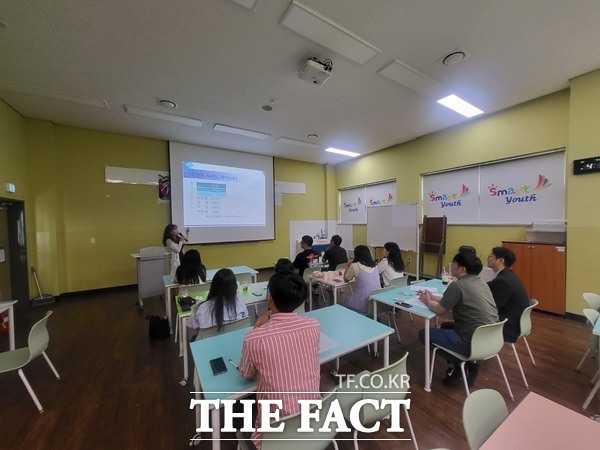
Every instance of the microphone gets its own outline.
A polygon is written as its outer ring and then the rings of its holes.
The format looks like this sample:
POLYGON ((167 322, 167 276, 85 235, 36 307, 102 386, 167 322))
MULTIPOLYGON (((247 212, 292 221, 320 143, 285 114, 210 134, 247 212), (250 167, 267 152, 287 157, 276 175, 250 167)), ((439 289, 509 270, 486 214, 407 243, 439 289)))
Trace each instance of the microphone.
POLYGON ((186 237, 183 237, 185 236, 181 233, 178 233, 178 236, 183 239, 183 240, 187 242, 188 241, 186 237))

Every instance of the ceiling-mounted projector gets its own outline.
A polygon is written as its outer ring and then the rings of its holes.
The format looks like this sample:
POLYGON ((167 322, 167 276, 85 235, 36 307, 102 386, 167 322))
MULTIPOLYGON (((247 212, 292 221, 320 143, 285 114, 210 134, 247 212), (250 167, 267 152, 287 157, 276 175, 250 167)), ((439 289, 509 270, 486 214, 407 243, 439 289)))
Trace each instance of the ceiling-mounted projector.
POLYGON ((332 71, 332 61, 328 59, 323 62, 320 61, 316 58, 310 57, 299 70, 298 75, 300 79, 304 80, 316 85, 322 85, 331 77, 332 71))

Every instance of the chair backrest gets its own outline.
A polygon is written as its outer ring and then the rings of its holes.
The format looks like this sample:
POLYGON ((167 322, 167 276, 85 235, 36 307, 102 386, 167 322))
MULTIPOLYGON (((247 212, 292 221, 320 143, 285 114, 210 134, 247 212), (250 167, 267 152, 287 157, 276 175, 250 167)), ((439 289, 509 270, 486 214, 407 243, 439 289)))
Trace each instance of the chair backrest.
POLYGON ((519 338, 526 336, 530 334, 532 325, 531 322, 531 311, 537 306, 539 302, 535 299, 530 299, 530 306, 524 309, 521 315, 520 320, 520 333, 519 338))
POLYGON ((599 310, 600 308, 600 295, 595 293, 583 293, 583 297, 591 309, 599 310))
POLYGON ((322 400, 322 406, 318 420, 310 420, 310 425, 314 432, 300 432, 296 431, 301 427, 301 414, 298 413, 285 417, 278 421, 270 424, 271 428, 276 428, 283 422, 284 428, 282 432, 263 432, 262 450, 325 450, 338 432, 334 423, 330 427, 330 431, 318 432, 319 428, 321 428, 325 421, 331 404, 336 398, 337 387, 322 400))
POLYGON ((253 275, 250 273, 238 273, 240 274, 235 274, 236 280, 238 282, 241 284, 245 282, 249 284, 253 283, 253 275))
POLYGON ((600 316, 600 314, 597 310, 589 308, 587 308, 583 310, 584 317, 585 316, 592 328, 595 326, 596 322, 600 316))
POLYGON ((421 280, 412 280, 414 281, 410 282, 410 285, 415 285, 423 283, 427 280, 423 279, 419 279, 421 280))
POLYGON ((218 334, 222 334, 245 328, 251 327, 251 316, 244 317, 245 318, 223 324, 222 329, 218 331, 216 326, 202 330, 202 338, 203 339, 215 336, 218 334))
POLYGON ((303 277, 304 281, 308 284, 310 283, 310 278, 309 280, 310 275, 311 275, 316 272, 320 272, 321 271, 321 267, 309 267, 304 270, 303 277))
MULTIPOLYGON (((406 393, 410 391, 410 387, 407 385, 409 378, 407 371, 406 364, 409 353, 407 351, 402 358, 391 365, 365 375, 368 378, 362 380, 361 385, 366 386, 362 390, 362 399, 368 399, 377 400, 379 404, 383 400, 402 400, 406 397, 406 393), (390 380, 396 380, 392 384, 390 380)), ((372 405, 366 404, 361 408, 359 418, 363 425, 373 423, 391 415, 391 405, 381 409, 375 409, 372 405)))
POLYGON ((488 267, 484 267, 480 273, 479 275, 480 279, 486 282, 492 281, 496 276, 497 274, 492 269, 488 267))
POLYGON ((499 353, 504 344, 503 333, 503 328, 507 318, 502 321, 497 323, 484 325, 477 327, 474 332, 471 341, 471 353, 469 359, 472 360, 484 360, 499 353))
POLYGON ((394 288, 398 288, 405 287, 408 285, 408 277, 409 276, 405 275, 404 276, 390 280, 390 286, 394 288))
POLYGON ((204 283, 195 284, 187 285, 178 285, 178 295, 182 295, 182 293, 187 292, 190 297, 192 293, 197 294, 204 292, 208 293, 211 286, 211 282, 206 282, 204 283))
MULTIPOLYGON (((370 299, 370 297, 379 293, 387 291, 394 289, 393 286, 389 286, 383 288, 372 290, 369 295, 368 306, 368 311, 366 315, 371 318, 373 314, 373 300, 370 299)), ((382 307, 386 312, 390 308, 386 309, 382 307)))
POLYGON ((501 394, 494 390, 490 389, 482 389, 471 393, 466 399, 463 408, 463 424, 470 449, 473 450, 479 449, 482 445, 508 416, 508 410, 505 402, 501 394))
MULTIPOLYGON (((28 339, 28 345, 30 353, 30 361, 34 359, 44 352, 48 346, 49 340, 49 334, 47 330, 47 322, 52 312, 50 309, 43 318, 33 325, 30 331, 28 339)), ((13 327, 13 324, 9 325, 13 327)))
POLYGON ((335 269, 336 271, 340 271, 340 270, 344 271, 346 267, 347 263, 341 263, 337 265, 335 269))

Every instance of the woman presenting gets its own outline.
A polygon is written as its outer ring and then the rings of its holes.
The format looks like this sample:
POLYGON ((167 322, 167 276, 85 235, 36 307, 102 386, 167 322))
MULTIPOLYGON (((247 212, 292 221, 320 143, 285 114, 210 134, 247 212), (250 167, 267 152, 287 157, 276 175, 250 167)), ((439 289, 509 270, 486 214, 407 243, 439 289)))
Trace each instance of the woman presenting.
POLYGON ((172 279, 175 279, 176 271, 180 264, 180 254, 184 245, 188 240, 189 232, 189 228, 186 229, 186 236, 184 237, 178 230, 177 224, 168 224, 165 229, 163 235, 163 244, 165 247, 166 251, 170 253, 170 274, 172 279))

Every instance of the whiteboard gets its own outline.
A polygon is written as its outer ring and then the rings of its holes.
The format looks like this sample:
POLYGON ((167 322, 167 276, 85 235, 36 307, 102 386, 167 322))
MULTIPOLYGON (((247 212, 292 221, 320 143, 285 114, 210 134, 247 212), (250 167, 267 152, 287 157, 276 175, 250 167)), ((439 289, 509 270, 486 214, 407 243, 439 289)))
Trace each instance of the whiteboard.
POLYGON ((368 245, 381 247, 387 242, 396 242, 401 250, 418 252, 418 208, 416 203, 366 208, 367 210, 367 239, 368 245))

